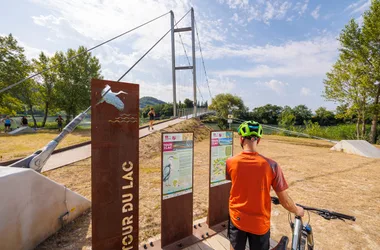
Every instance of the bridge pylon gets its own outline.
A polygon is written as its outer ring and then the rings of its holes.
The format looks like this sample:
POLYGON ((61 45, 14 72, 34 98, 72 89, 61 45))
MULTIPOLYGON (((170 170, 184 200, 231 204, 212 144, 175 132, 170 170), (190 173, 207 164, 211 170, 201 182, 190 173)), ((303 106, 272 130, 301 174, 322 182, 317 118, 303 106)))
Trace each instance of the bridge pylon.
POLYGON ((193 114, 195 118, 197 113, 197 108, 196 79, 196 65, 195 42, 195 29, 194 10, 195 9, 191 8, 191 27, 175 28, 174 14, 171 10, 171 39, 172 61, 172 71, 173 93, 173 114, 176 118, 177 114, 177 110, 176 87, 176 70, 192 70, 193 76, 193 99, 194 107, 193 114), (191 31, 192 43, 192 65, 186 66, 176 66, 175 57, 175 33, 180 32, 188 32, 191 31))

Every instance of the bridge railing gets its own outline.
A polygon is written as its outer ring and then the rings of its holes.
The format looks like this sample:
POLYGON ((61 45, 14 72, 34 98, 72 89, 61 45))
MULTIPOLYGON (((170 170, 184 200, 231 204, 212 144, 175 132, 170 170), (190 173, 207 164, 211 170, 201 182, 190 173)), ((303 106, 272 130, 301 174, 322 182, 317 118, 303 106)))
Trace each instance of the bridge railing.
MULTIPOLYGON (((184 119, 188 119, 193 117, 194 109, 192 108, 182 108, 177 110, 178 114, 178 117, 184 119)), ((198 117, 205 114, 212 112, 207 108, 197 108, 196 118, 197 117, 198 117)))

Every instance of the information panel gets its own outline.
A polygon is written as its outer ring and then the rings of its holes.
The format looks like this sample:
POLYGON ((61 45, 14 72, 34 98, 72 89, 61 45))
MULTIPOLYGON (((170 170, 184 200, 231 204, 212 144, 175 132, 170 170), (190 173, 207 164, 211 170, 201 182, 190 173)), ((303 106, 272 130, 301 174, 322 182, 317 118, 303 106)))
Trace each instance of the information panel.
POLYGON ((161 204, 161 247, 165 247, 176 242, 192 235, 193 211, 193 158, 194 152, 193 133, 162 133, 162 146, 161 177, 162 181, 161 186, 162 195, 161 204))
POLYGON ((193 192, 192 191, 193 161, 193 135, 190 133, 177 133, 173 134, 165 134, 163 137, 163 146, 162 168, 163 177, 162 175, 163 196, 163 200, 193 192))
POLYGON ((233 153, 233 131, 210 131, 210 173, 209 177, 210 182, 209 189, 209 205, 207 222, 209 227, 213 227, 228 220, 228 215, 229 213, 228 208, 229 194, 231 186, 231 182, 226 179, 226 162, 228 158, 232 157, 233 153))
POLYGON ((232 157, 233 133, 232 131, 220 131, 216 132, 211 132, 211 154, 210 158, 211 162, 210 176, 211 174, 210 185, 212 187, 217 186, 226 183, 231 182, 226 180, 226 160, 230 157, 232 157))

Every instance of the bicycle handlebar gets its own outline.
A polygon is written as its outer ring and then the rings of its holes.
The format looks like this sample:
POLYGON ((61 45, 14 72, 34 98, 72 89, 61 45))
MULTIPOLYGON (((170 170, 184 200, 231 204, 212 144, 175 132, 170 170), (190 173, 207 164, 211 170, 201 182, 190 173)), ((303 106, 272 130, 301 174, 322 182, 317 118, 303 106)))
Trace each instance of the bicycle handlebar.
MULTIPOLYGON (((313 211, 315 212, 322 217, 328 220, 333 219, 344 219, 354 221, 356 221, 356 218, 353 216, 347 215, 324 209, 315 208, 301 205, 299 204, 295 204, 298 206, 302 207, 304 210, 313 211)), ((272 203, 276 205, 279 205, 280 203, 279 199, 276 197, 271 197, 272 203)))

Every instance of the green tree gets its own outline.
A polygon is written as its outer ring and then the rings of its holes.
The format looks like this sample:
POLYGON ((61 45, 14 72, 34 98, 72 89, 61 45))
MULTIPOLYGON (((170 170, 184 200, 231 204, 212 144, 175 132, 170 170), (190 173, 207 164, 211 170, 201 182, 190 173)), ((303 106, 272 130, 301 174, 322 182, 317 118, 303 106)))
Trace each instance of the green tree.
POLYGON ((372 0, 371 5, 369 10, 364 13, 363 18, 364 19, 362 32, 363 34, 363 39, 365 42, 363 48, 366 52, 366 58, 363 58, 363 64, 367 65, 369 80, 369 82, 372 86, 372 90, 369 94, 372 96, 373 100, 370 111, 372 115, 371 135, 370 140, 372 143, 376 143, 377 133, 377 127, 378 121, 380 114, 380 0, 372 0))
POLYGON ((372 0, 370 9, 363 14, 363 24, 360 28, 353 18, 341 32, 339 39, 341 46, 339 58, 332 71, 327 74, 327 79, 325 82, 325 95, 328 100, 333 100, 343 104, 348 103, 348 112, 352 112, 356 117, 357 137, 365 136, 365 124, 368 116, 372 116, 372 120, 370 141, 375 144, 377 136, 376 132, 380 111, 380 84, 375 84, 380 82, 380 44, 379 40, 380 34, 380 0, 372 0), (361 123, 361 129, 359 128, 361 123))
POLYGON ((266 104, 267 105, 255 108, 254 108, 251 114, 253 120, 255 120, 261 123, 270 124, 278 124, 279 117, 282 111, 282 107, 276 105, 266 104))
POLYGON ((348 104, 341 104, 336 107, 335 114, 335 118, 338 123, 351 123, 352 121, 352 115, 353 114, 349 113, 348 107, 348 104))
MULTIPOLYGON (((53 69, 43 73, 35 78, 36 82, 39 84, 41 97, 44 107, 44 116, 42 124, 42 127, 44 127, 46 123, 47 117, 49 112, 49 108, 53 108, 55 103, 54 104, 55 96, 55 84, 57 81, 57 70, 53 69)), ((52 66, 52 60, 42 52, 41 52, 38 59, 33 59, 33 67, 36 72, 42 71, 52 66)))
POLYGON ((218 123, 221 128, 225 128, 227 127, 227 123, 226 118, 227 118, 230 111, 231 111, 234 116, 234 117, 239 118, 248 112, 248 109, 244 104, 243 100, 239 97, 228 93, 229 94, 219 94, 213 98, 211 105, 209 105, 209 109, 211 110, 215 110, 217 114, 218 118, 218 123))
POLYGON ((341 44, 341 53, 331 72, 327 73, 327 78, 324 82, 325 86, 325 96, 327 100, 331 100, 343 104, 348 104, 348 112, 353 114, 357 117, 356 122, 356 130, 357 138, 363 137, 365 133, 365 124, 368 109, 372 100, 371 95, 374 86, 371 82, 370 66, 367 62, 369 56, 368 51, 365 47, 366 42, 361 29, 353 18, 345 28, 340 35, 339 40, 341 44))
POLYGON ((67 122, 69 121, 79 113, 90 105, 90 82, 92 78, 102 78, 100 72, 101 67, 98 59, 89 52, 85 52, 86 48, 82 46, 77 49, 79 50, 70 49, 65 53, 61 52, 57 52, 52 59, 53 65, 60 64, 57 68, 57 81, 55 85, 56 93, 56 103, 58 107, 66 112, 67 122), (77 56, 74 60, 66 61, 75 56, 77 56))
MULTIPOLYGON (((10 34, 7 36, 0 36, 0 90, 26 77, 30 70, 27 60, 24 54, 24 49, 18 45, 17 40, 10 34)), ((12 115, 16 115, 16 111, 21 110, 23 106, 22 100, 18 99, 15 94, 21 91, 25 87, 20 87, 18 86, 0 94, 0 114, 3 113, 12 115)))
POLYGON ((324 82, 325 86, 325 95, 326 99, 338 102, 347 105, 346 113, 346 117, 352 116, 356 117, 356 130, 357 138, 364 136, 365 126, 366 109, 370 100, 368 94, 370 87, 368 83, 367 75, 363 74, 362 68, 361 68, 353 61, 349 61, 341 55, 340 59, 335 64, 332 71, 327 74, 327 78, 324 82), (359 128, 361 124, 362 129, 359 128))
POLYGON ((280 115, 279 116, 279 125, 286 128, 289 128, 295 125, 296 119, 296 117, 292 108, 288 106, 285 106, 282 111, 280 115))
POLYGON ((316 115, 315 117, 316 123, 317 121, 319 125, 324 126, 336 125, 336 123, 335 116, 333 112, 328 110, 324 107, 320 107, 315 111, 316 115))
POLYGON ((295 125, 303 125, 305 121, 307 121, 311 120, 312 116, 312 111, 305 105, 299 105, 293 108, 293 114, 295 117, 295 125))
POLYGON ((193 108, 194 106, 194 105, 193 101, 187 98, 184 100, 185 107, 188 108, 193 108))

